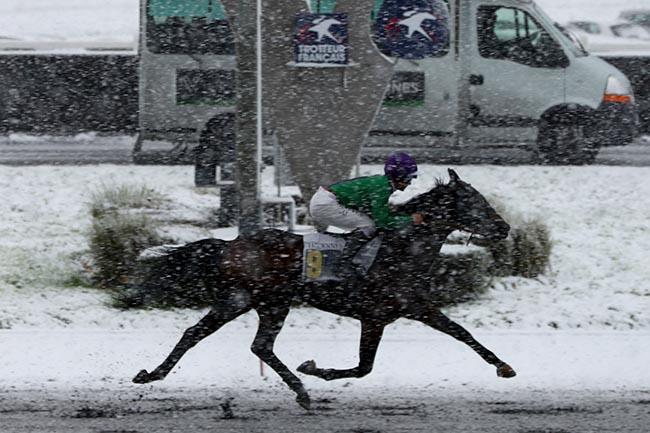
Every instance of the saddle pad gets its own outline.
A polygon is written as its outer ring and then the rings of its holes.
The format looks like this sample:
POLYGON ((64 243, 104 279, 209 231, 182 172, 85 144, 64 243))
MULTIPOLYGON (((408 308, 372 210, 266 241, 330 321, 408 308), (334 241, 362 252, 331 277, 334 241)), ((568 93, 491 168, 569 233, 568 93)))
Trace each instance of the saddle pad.
POLYGON ((346 242, 344 238, 322 233, 311 233, 303 236, 304 249, 303 250, 303 281, 317 281, 340 280, 336 273, 336 268, 339 263, 341 254, 346 242))

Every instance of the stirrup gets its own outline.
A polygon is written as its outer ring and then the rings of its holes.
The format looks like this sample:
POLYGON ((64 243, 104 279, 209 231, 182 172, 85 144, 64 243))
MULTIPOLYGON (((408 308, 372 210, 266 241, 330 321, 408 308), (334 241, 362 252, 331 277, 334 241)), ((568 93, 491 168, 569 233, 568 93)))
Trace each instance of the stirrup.
POLYGON ((354 263, 354 260, 366 243, 372 240, 366 236, 361 230, 356 230, 346 238, 346 244, 341 254, 339 263, 340 267, 340 271, 336 273, 343 279, 357 278, 364 275, 363 269, 358 264, 354 263))

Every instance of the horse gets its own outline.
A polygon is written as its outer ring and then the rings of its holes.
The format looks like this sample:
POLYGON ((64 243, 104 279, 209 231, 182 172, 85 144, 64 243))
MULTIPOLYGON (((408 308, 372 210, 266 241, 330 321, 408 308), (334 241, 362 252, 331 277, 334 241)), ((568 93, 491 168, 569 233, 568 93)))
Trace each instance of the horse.
POLYGON ((498 377, 510 378, 516 375, 514 369, 477 341, 467 330, 444 315, 436 306, 430 282, 443 242, 455 230, 466 231, 484 241, 506 239, 511 227, 477 190, 450 169, 448 183, 438 180, 433 188, 398 206, 399 213, 407 214, 420 213, 424 218, 421 224, 386 231, 374 262, 363 279, 354 276, 342 281, 310 282, 302 279, 303 243, 301 235, 275 229, 265 229, 249 236, 241 236, 232 241, 206 240, 188 244, 168 254, 164 259, 182 273, 184 268, 191 266, 195 277, 204 277, 202 284, 214 290, 215 298, 211 309, 199 322, 187 329, 165 360, 152 371, 141 370, 132 381, 141 384, 164 379, 185 353, 200 341, 239 316, 254 309, 259 317, 259 326, 251 346, 252 352, 275 371, 295 394, 297 403, 307 410, 310 406, 310 397, 300 379, 274 354, 274 343, 295 300, 328 312, 357 319, 362 323, 358 366, 346 369, 319 368, 313 360, 306 361, 297 368, 298 372, 328 380, 364 377, 372 371, 376 353, 385 327, 401 317, 421 322, 466 344, 488 363, 495 366, 498 377), (202 262, 201 266, 188 263, 193 252, 202 262))

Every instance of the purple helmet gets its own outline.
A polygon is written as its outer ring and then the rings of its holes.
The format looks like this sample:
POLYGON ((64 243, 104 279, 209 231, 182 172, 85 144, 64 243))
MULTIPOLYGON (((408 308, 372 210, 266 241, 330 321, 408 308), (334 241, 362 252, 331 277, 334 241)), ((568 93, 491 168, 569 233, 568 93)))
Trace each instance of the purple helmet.
POLYGON ((415 159, 406 153, 396 152, 387 159, 385 163, 384 170, 385 175, 390 179, 395 180, 409 180, 418 176, 418 168, 415 159))

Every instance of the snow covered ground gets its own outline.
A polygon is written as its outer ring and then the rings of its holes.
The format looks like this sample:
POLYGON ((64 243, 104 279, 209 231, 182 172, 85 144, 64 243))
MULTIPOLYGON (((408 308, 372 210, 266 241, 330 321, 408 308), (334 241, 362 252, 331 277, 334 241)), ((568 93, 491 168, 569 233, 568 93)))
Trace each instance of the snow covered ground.
MULTIPOLYGON (((449 314, 471 328, 525 331, 547 329, 600 331, 605 330, 650 330, 650 269, 647 265, 647 253, 650 249, 649 168, 619 167, 462 166, 458 171, 461 176, 524 218, 541 217, 550 228, 554 244, 550 273, 538 279, 508 278, 495 280, 490 291, 479 300, 450 309, 449 314)), ((187 323, 188 312, 130 312, 118 313, 106 308, 107 296, 100 291, 62 287, 77 270, 76 258, 87 249, 86 232, 90 223, 88 204, 94 191, 102 185, 146 185, 170 196, 177 214, 196 219, 206 218, 219 204, 219 198, 213 191, 194 189, 192 168, 183 166, 98 166, 62 166, 0 167, 0 231, 3 235, 0 239, 0 328, 74 328, 177 327, 187 323)), ((410 189, 410 195, 430 188, 436 177, 445 177, 446 167, 424 166, 422 175, 410 189)), ((186 241, 220 234, 194 228, 181 230, 176 226, 171 233, 186 241)), ((300 326, 311 323, 326 328, 338 321, 326 318, 311 319, 310 314, 300 326)), ((271 172, 265 172, 265 191, 273 193, 271 172)), ((362 166, 362 174, 381 171, 379 166, 362 166)))
MULTIPOLYGON (((75 257, 88 247, 85 234, 90 222, 87 206, 94 191, 101 185, 148 185, 171 197, 176 211, 191 219, 204 218, 220 201, 213 192, 194 188, 192 167, 99 165, 95 166, 59 166, 0 167, 0 381, 1 432, 175 431, 298 432, 442 431, 446 432, 575 431, 642 432, 647 424, 650 317, 650 268, 646 265, 650 241, 648 168, 618 167, 456 166, 460 176, 525 217, 542 217, 550 227, 555 244, 549 275, 533 280, 518 278, 498 279, 482 298, 446 311, 518 372, 517 378, 504 380, 462 343, 413 322, 399 321, 388 328, 373 372, 363 379, 326 382, 301 375, 317 409, 307 415, 293 401, 293 394, 267 366, 263 370, 249 349, 258 320, 253 312, 229 324, 189 352, 165 381, 143 386, 129 382, 142 367, 151 370, 163 360, 187 326, 193 325, 205 312, 188 310, 119 311, 108 307, 109 297, 101 291, 64 285, 76 270, 75 257), (224 421, 221 405, 231 401, 236 418, 224 421)), ((308 309, 293 310, 276 345, 278 355, 292 370, 305 359, 314 359, 323 367, 346 368, 357 364, 359 326, 356 322, 308 309)), ((435 177, 445 177, 446 167, 424 166, 409 195, 430 188, 435 177)), ((176 228, 171 232, 188 240, 219 234, 214 231, 176 228)), ((265 191, 273 191, 270 173, 264 172, 265 191)), ((378 173, 379 166, 362 166, 362 174, 378 173)))

